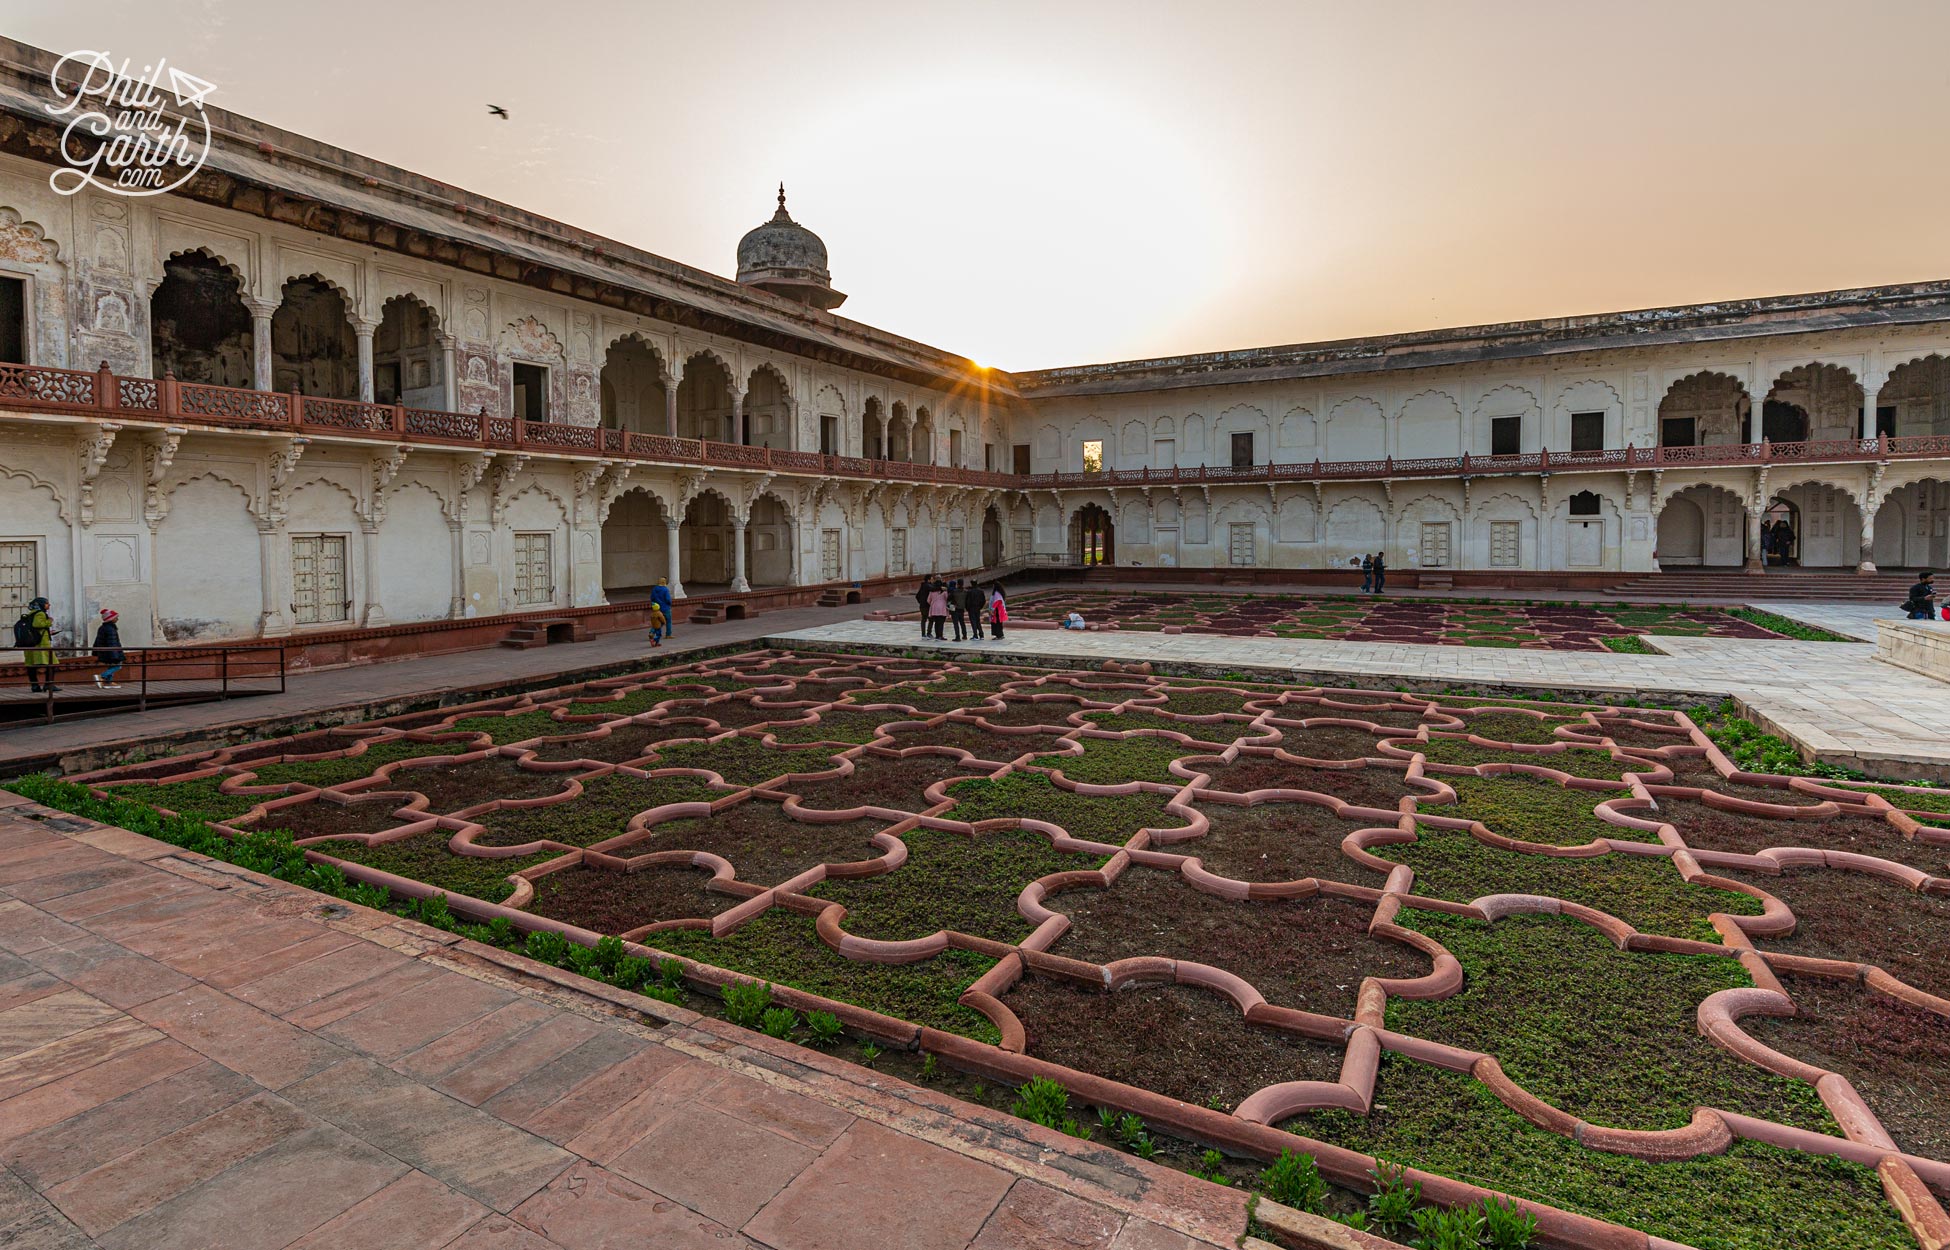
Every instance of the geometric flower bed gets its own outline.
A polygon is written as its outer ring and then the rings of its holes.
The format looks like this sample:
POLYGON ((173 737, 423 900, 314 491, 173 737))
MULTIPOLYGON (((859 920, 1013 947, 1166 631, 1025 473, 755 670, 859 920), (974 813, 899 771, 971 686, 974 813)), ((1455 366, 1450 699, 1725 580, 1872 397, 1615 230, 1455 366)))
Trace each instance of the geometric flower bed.
POLYGON ((1305 1199, 1344 1212, 1382 1182, 1448 1209, 1504 1194, 1537 1218, 1540 1245, 1634 1245, 1614 1225, 1692 1247, 1908 1247, 1950 1232, 1938 1195, 1950 1192, 1950 828, 1950 792, 1740 774, 1683 713, 1061 671, 765 650, 469 708, 79 777, 98 794, 212 820, 220 832, 289 830, 313 858, 403 899, 444 895, 454 914, 594 947, 665 962, 664 987, 722 992, 734 1017, 809 1041, 843 1023, 868 1057, 896 1047, 1010 1093, 1020 1111, 1148 1155, 1165 1135, 1263 1163, 1305 1151, 1337 1191, 1305 1199), (765 1013, 741 985, 772 986, 765 1013))
POLYGON ((1632 603, 1589 606, 1527 602, 1473 602, 1449 600, 1393 600, 1385 597, 1261 595, 1048 590, 1010 600, 1010 613, 1021 621, 1056 623, 1075 610, 1091 625, 1115 624, 1118 629, 1357 641, 1380 641, 1484 647, 1593 651, 1607 651, 1606 639, 1624 639, 1646 634, 1761 639, 1840 640, 1838 635, 1745 608, 1698 608, 1632 603))

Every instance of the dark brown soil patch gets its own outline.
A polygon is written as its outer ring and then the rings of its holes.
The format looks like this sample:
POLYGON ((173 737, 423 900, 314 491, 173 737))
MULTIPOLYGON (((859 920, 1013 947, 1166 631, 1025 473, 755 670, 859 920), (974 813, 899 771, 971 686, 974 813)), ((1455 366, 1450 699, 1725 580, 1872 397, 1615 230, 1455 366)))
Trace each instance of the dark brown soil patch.
MULTIPOLYGON (((707 705, 700 701, 685 700, 666 705, 665 717, 703 718, 715 721, 725 729, 739 728, 770 721, 803 719, 804 709, 761 708, 749 700, 734 700, 707 705)), ((702 730, 693 736, 706 736, 702 730)))
POLYGON ((1792 869, 1778 876, 1723 871, 1719 874, 1766 889, 1788 905, 1798 924, 1788 937, 1759 937, 1754 945, 1769 951, 1878 965, 1900 980, 1939 997, 1950 998, 1950 965, 1942 956, 1950 937, 1950 898, 1917 894, 1896 883, 1861 873, 1832 869, 1792 869))
POLYGON ((1158 848, 1197 857, 1207 871, 1239 881, 1278 882, 1311 877, 1379 887, 1378 875, 1347 857, 1339 848, 1343 839, 1356 829, 1376 827, 1376 821, 1342 820, 1318 804, 1285 802, 1260 804, 1248 807, 1205 802, 1198 805, 1211 825, 1206 836, 1158 848))
POLYGON ((703 727, 689 724, 655 724, 633 723, 616 727, 606 737, 550 744, 536 750, 535 759, 551 762, 589 760, 611 763, 623 763, 645 756, 656 743, 698 735, 703 727))
POLYGON ((900 758, 873 756, 855 757, 855 772, 849 777, 800 784, 796 787, 802 806, 824 810, 872 806, 919 813, 930 805, 924 795, 925 788, 938 780, 984 774, 990 770, 970 766, 946 756, 925 755, 900 758))
POLYGON ((1248 1026, 1231 1000, 1213 991, 1172 984, 1134 986, 1112 993, 1031 975, 1025 978, 1003 998, 1025 1025, 1029 1055, 1201 1105, 1231 1110, 1256 1090, 1287 1080, 1338 1080, 1342 1049, 1287 1034, 1248 1026))
POLYGON ((536 914, 602 933, 619 933, 656 921, 712 917, 743 899, 704 888, 711 877, 710 871, 687 866, 657 866, 626 874, 579 866, 552 873, 536 881, 535 895, 529 909, 536 914))
MULTIPOLYGON (((1637 727, 1621 722, 1602 722, 1599 732, 1602 736, 1611 738, 1620 747, 1647 749, 1691 745, 1691 736, 1678 732, 1662 732, 1637 727)), ((1582 734, 1586 730, 1576 730, 1582 734)))
POLYGON ((1273 717, 1285 720, 1296 720, 1330 718, 1358 720, 1390 728, 1413 729, 1422 723, 1423 717, 1418 709, 1404 709, 1398 704, 1372 706, 1356 709, 1300 703, 1286 705, 1273 709, 1273 717))
POLYGON ((1880 857, 1937 875, 1950 875, 1950 846, 1922 844, 1906 838, 1890 823, 1873 817, 1839 817, 1825 821, 1770 818, 1723 811, 1696 801, 1666 797, 1659 800, 1660 816, 1674 825, 1691 848, 1749 854, 1772 847, 1801 847, 1852 852, 1880 857))
POLYGON ((1318 726, 1304 729, 1280 726, 1281 739, 1277 746, 1291 754, 1324 760, 1350 760, 1380 756, 1379 737, 1373 733, 1347 726, 1318 726))
MULTIPOLYGON (((1067 700, 1017 701, 1007 701, 1003 710, 982 709, 971 712, 993 725, 1014 726, 1054 726, 1066 730, 1074 727, 1066 719, 1070 714, 1083 710, 1082 704, 1067 700)), ((1098 710, 1108 715, 1107 708, 1098 710)))
POLYGON ((1288 763, 1271 756, 1245 754, 1229 765, 1202 765, 1200 770, 1211 774, 1211 788, 1239 794, 1262 789, 1296 789, 1331 795, 1360 806, 1394 810, 1402 797, 1423 792, 1408 787, 1400 768, 1390 769, 1375 767, 1344 769, 1319 768, 1288 763))
POLYGON ((847 863, 874 858, 883 853, 870 842, 874 834, 890 826, 888 822, 868 819, 838 823, 817 823, 793 820, 785 815, 779 803, 756 799, 733 805, 709 817, 681 819, 653 826, 651 836, 618 852, 630 856, 680 849, 716 853, 733 863, 738 879, 762 885, 775 885, 820 863, 847 863))
POLYGON ((1070 916, 1073 925, 1052 952, 1105 965, 1117 959, 1149 955, 1195 961, 1228 970, 1256 987, 1272 1004, 1339 1016, 1352 1014, 1363 976, 1414 977, 1428 973, 1432 961, 1407 945, 1368 936, 1375 904, 1323 897, 1265 902, 1227 900, 1191 887, 1175 872, 1134 865, 1110 887, 1064 890, 1045 904, 1070 916))
POLYGON ((482 814, 478 820, 485 828, 476 841, 483 846, 511 846, 546 840, 584 848, 622 835, 632 817, 651 808, 679 802, 711 802, 727 792, 712 790, 700 777, 676 775, 645 779, 618 772, 586 780, 582 795, 576 800, 536 807, 504 809, 482 814))
POLYGON ((523 769, 511 759, 491 757, 466 764, 442 767, 403 768, 394 773, 388 788, 417 791, 428 798, 427 812, 445 814, 497 799, 530 799, 558 793, 569 785, 569 776, 561 772, 539 772, 523 769))
POLYGON ((1746 1017, 1741 1025, 1750 1035, 1781 1052, 1844 1075, 1856 1088, 1903 1150, 1937 1160, 1950 1156, 1950 1021, 1916 1007, 1877 995, 1853 982, 1813 977, 1788 977, 1782 983, 1802 1013, 1792 1018, 1746 1017))
POLYGON ((306 735, 259 744, 238 750, 227 759, 230 764, 272 759, 285 755, 311 755, 348 749, 368 735, 327 732, 306 735))
POLYGON ((1698 780, 1690 780, 1686 783, 1732 797, 1779 806, 1811 806, 1824 801, 1821 797, 1784 787, 1779 788, 1746 784, 1715 777, 1702 777, 1698 780))
POLYGON ((260 828, 289 830, 294 838, 305 838, 375 833, 398 827, 400 822, 391 815, 395 808, 407 801, 406 795, 399 795, 384 800, 346 804, 316 801, 278 809, 257 824, 260 828))
POLYGON ((1058 748, 1059 735, 1054 733, 1004 734, 967 722, 950 721, 928 728, 915 728, 894 732, 885 746, 895 749, 929 746, 964 749, 980 759, 1006 762, 1027 753, 1044 753, 1058 748))

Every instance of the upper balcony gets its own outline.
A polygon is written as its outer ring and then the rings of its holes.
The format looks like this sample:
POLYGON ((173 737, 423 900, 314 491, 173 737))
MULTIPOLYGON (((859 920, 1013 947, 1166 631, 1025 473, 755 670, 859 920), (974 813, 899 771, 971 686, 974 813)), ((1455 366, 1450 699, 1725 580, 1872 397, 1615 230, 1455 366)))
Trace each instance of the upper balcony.
POLYGON ((294 436, 359 439, 437 449, 470 450, 595 458, 735 470, 966 486, 1014 488, 1015 475, 964 468, 798 451, 499 416, 460 413, 182 382, 168 376, 158 379, 0 363, 0 407, 64 414, 91 421, 136 421, 191 428, 281 433, 294 436))

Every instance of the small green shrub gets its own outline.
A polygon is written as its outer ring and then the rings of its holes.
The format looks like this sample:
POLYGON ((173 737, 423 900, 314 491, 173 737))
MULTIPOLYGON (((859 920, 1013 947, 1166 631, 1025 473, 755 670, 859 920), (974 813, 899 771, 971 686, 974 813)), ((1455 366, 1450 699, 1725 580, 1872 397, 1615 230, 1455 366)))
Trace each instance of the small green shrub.
POLYGON ((760 1029, 767 1035, 779 1040, 788 1040, 798 1025, 798 1013, 790 1008, 773 1007, 764 1010, 760 1019, 760 1029))
POLYGON ((930 1082, 935 1079, 938 1074, 939 1065, 937 1056, 932 1053, 924 1054, 917 1077, 924 1082, 930 1082))
POLYGON ((1059 1128, 1069 1109, 1069 1094, 1061 1084, 1049 1078, 1037 1077, 1020 1087, 1010 1112, 1017 1117, 1051 1128, 1059 1128))
POLYGON ((818 1047, 828 1046, 837 1042, 843 1034, 843 1027, 837 1016, 828 1011, 814 1011, 807 1014, 806 1021, 810 1035, 809 1044, 818 1047))
POLYGON ((524 953, 540 962, 555 965, 566 959, 571 944, 562 935, 549 931, 537 930, 529 933, 524 945, 524 953))
POLYGON ((741 1027, 756 1029, 760 1026, 764 1012, 772 1005, 772 989, 769 983, 760 982, 754 983, 733 982, 723 986, 722 997, 726 1018, 732 1023, 741 1027))
POLYGON ((1266 1196, 1296 1210, 1319 1213, 1324 1211, 1327 1188, 1312 1155, 1283 1149, 1278 1159, 1259 1174, 1258 1187, 1266 1196))
POLYGON ((1483 1234, 1492 1250, 1526 1250, 1534 1235, 1537 1224, 1536 1217, 1522 1211, 1511 1201, 1494 1198, 1482 1204, 1483 1234))
POLYGON ((1207 1149, 1202 1153, 1199 1165, 1192 1170, 1192 1174, 1217 1185, 1230 1186, 1232 1181, 1223 1172, 1224 1156, 1219 1150, 1207 1149))
POLYGON ((871 1041, 864 1041, 861 1046, 859 1052, 864 1065, 870 1067, 884 1053, 883 1048, 871 1041))

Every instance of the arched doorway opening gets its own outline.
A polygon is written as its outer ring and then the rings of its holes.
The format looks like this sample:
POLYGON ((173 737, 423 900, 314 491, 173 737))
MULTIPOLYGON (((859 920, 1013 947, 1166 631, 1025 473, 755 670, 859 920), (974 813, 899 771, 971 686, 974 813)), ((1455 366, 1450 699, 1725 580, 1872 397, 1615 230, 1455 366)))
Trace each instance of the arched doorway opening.
POLYGON ((886 458, 886 423, 881 402, 877 397, 868 397, 865 402, 862 421, 862 448, 864 457, 873 460, 882 460, 886 458))
POLYGON ((670 577, 667 515, 660 500, 646 488, 632 488, 616 499, 602 525, 602 583, 605 596, 612 601, 646 597, 659 578, 670 577))
POLYGON ((1777 496, 1763 513, 1761 535, 1763 562, 1770 567, 1786 567, 1800 565, 1800 534, 1801 522, 1800 509, 1793 502, 1777 496))
POLYGON ((677 437, 718 441, 731 441, 729 427, 732 408, 730 375, 721 362, 710 353, 698 353, 687 361, 677 392, 677 437))
POLYGON ((1815 363, 1795 368, 1780 376, 1765 396, 1761 434, 1772 442, 1849 439, 1860 436, 1863 390, 1851 372, 1839 365, 1815 363))
POLYGON ((1745 552, 1746 514, 1742 500, 1732 492, 1712 485, 1697 485, 1672 494, 1662 506, 1658 519, 1655 558, 1661 568, 1682 567, 1733 568, 1741 566, 1745 552))
POLYGON ((631 432, 661 434, 665 432, 667 416, 667 375, 662 357, 657 351, 638 338, 624 336, 608 346, 599 376, 603 427, 631 432))
POLYGON ((171 257, 164 264, 165 276, 150 299, 153 376, 172 374, 181 381, 239 388, 253 387, 253 320, 242 298, 240 280, 235 273, 204 253, 190 253, 171 257))
POLYGON ((1873 521, 1872 558, 1878 569, 1885 571, 1904 568, 1935 569, 1950 566, 1950 481, 1925 479, 1889 489, 1873 521))
POLYGON ((793 585, 792 555, 794 548, 794 532, 791 514, 777 497, 765 493, 754 502, 745 534, 747 578, 753 588, 793 585))
POLYGON ((1723 373, 1700 372, 1674 382, 1659 405, 1659 445, 1675 447, 1736 444, 1751 440, 1749 413, 1751 405, 1747 393, 1738 380, 1723 373))
POLYGON ((1003 560, 1003 540, 1002 523, 995 507, 991 504, 985 511, 981 528, 982 564, 984 568, 992 568, 1003 560))
POLYGON ((905 404, 896 400, 891 406, 888 437, 888 459, 903 462, 910 461, 910 422, 905 404))
POLYGON ((438 341, 438 320, 431 308, 413 296, 397 296, 386 301, 373 341, 374 373, 374 402, 385 404, 399 403, 414 408, 445 409, 447 404, 441 347, 438 341))
POLYGON ((358 348, 343 294, 314 274, 288 280, 283 287, 283 298, 271 321, 274 390, 332 399, 358 398, 358 348))
POLYGON ((910 441, 910 462, 921 464, 934 464, 934 423, 928 408, 922 407, 916 409, 910 441))
POLYGON ((1950 433, 1950 359, 1934 354, 1909 362, 1894 370, 1878 393, 1876 415, 1876 434, 1902 437, 1923 436, 1950 433))
POLYGON ((747 392, 743 407, 744 418, 743 442, 747 445, 786 450, 791 447, 792 409, 789 393, 784 378, 771 366, 759 366, 749 375, 747 392))
POLYGON ((1108 511, 1096 504, 1086 504, 1073 518, 1071 524, 1071 550, 1084 566, 1110 565, 1115 563, 1115 531, 1114 522, 1108 511))
POLYGON ((680 529, 680 566, 681 578, 690 596, 726 592, 733 582, 735 554, 732 547, 734 527, 731 511, 725 500, 713 491, 708 490, 692 500, 686 509, 680 529))

